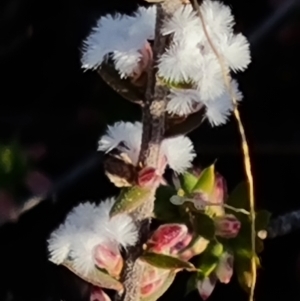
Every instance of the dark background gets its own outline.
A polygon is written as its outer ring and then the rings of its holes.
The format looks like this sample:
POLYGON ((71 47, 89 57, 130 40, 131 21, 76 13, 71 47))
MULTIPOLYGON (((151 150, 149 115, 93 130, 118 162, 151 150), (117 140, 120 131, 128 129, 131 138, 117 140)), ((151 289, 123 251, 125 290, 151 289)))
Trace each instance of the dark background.
MULTIPOLYGON (((107 124, 119 120, 134 120, 140 118, 139 108, 121 98, 102 82, 95 72, 81 72, 79 59, 81 42, 99 16, 112 11, 131 11, 137 6, 137 1, 65 0, 1 0, 0 8, 0 142, 9 142, 16 137, 25 147, 38 143, 46 147, 46 154, 37 166, 55 182, 73 169, 77 170, 89 157, 95 154, 99 137, 107 124)), ((280 0, 228 0, 237 19, 237 29, 243 31, 251 40, 253 61, 248 70, 238 76, 241 88, 245 96, 241 110, 251 148, 256 189, 257 206, 271 211, 277 215, 300 207, 299 185, 300 151, 300 120, 299 116, 300 24, 299 1, 280 0)), ((81 200, 98 200, 114 193, 115 189, 104 176, 101 164, 95 163, 74 182, 70 184, 53 199, 43 203, 21 217, 17 223, 7 224, 0 228, 0 300, 11 301, 22 300, 86 300, 88 287, 67 272, 47 262, 46 241, 49 234, 59 223, 70 209, 81 200)), ((265 250, 262 255, 262 269, 259 274, 257 289, 257 300, 300 300, 300 270, 297 265, 300 248, 300 233, 294 233, 285 237, 266 242, 265 250)), ((230 190, 244 178, 242 161, 236 124, 234 120, 225 126, 211 129, 206 123, 190 135, 196 146, 199 164, 204 165, 218 157, 217 168, 226 178, 230 190)), ((218 285, 210 300, 228 299, 245 300, 246 296, 234 280, 229 286, 218 285)), ((183 300, 185 275, 181 275, 163 299, 168 300, 183 300)), ((192 293, 187 300, 199 300, 197 293, 192 293)))

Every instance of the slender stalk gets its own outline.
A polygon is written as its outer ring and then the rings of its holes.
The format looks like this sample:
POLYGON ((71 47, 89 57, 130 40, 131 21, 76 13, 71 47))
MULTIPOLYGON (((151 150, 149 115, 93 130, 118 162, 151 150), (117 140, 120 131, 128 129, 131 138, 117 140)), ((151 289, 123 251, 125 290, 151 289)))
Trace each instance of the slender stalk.
POLYGON ((222 70, 224 81, 227 89, 231 97, 234 107, 234 115, 238 125, 238 129, 240 134, 241 140, 241 147, 243 152, 244 158, 244 167, 246 175, 248 182, 248 190, 250 206, 251 230, 251 248, 253 254, 251 260, 251 283, 249 301, 253 301, 257 275, 255 254, 256 246, 255 218, 255 211, 254 188, 254 182, 251 167, 250 153, 245 131, 237 105, 237 101, 232 89, 231 82, 231 77, 228 69, 225 65, 223 60, 210 37, 207 30, 204 18, 197 0, 190 0, 199 17, 201 21, 202 27, 208 42, 218 61, 222 70))

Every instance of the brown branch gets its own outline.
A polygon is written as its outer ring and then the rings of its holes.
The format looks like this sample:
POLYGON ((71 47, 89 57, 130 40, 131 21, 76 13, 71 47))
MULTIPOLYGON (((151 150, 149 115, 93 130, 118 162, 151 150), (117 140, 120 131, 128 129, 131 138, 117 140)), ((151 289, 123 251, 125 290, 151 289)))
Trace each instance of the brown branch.
MULTIPOLYGON (((169 18, 182 3, 180 0, 167 0, 157 5, 157 11, 155 35, 153 50, 153 62, 148 72, 147 85, 145 96, 145 104, 143 110, 143 131, 140 158, 141 165, 158 168, 158 163, 160 147, 163 138, 165 127, 165 113, 167 89, 157 79, 156 72, 157 74, 157 60, 165 50, 168 38, 161 35, 160 33, 163 22, 169 18)), ((148 237, 151 218, 154 207, 155 193, 157 187, 153 187, 152 197, 134 212, 133 216, 139 231, 139 240, 137 244, 128 250, 126 258, 126 262, 122 277, 122 281, 125 289, 123 294, 116 297, 116 300, 131 301, 140 301, 140 282, 142 277, 143 269, 137 260, 143 250, 143 246, 148 237)))

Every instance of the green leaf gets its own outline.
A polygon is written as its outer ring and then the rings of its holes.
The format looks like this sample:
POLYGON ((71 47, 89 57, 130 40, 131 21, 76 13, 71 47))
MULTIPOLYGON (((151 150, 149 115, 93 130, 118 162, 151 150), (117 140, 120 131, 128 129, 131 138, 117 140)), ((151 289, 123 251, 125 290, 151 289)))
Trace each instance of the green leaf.
MULTIPOLYGON (((249 250, 243 250, 241 249, 237 252, 235 252, 234 259, 234 267, 236 271, 238 279, 239 282, 242 288, 248 293, 251 286, 252 279, 251 276, 251 264, 252 252, 247 251, 249 250)), ((260 261, 256 254, 254 254, 256 262, 258 269, 260 266, 260 261)))
POLYGON ((248 190, 248 186, 246 182, 241 182, 233 191, 229 196, 226 202, 229 205, 236 208, 242 208, 248 210, 249 210, 249 203, 248 190))
POLYGON ((156 194, 155 204, 154 211, 154 215, 156 219, 166 222, 170 223, 171 222, 175 222, 180 221, 180 215, 178 206, 173 205, 170 201, 170 198, 174 195, 176 195, 176 191, 173 187, 169 186, 161 186, 157 189, 156 194))
POLYGON ((271 213, 265 210, 261 210, 256 213, 255 223, 255 227, 257 232, 261 230, 265 230, 268 226, 270 220, 271 214, 271 213))
POLYGON ((249 259, 245 258, 239 258, 235 257, 234 260, 235 270, 237 275, 238 281, 241 287, 242 287, 248 294, 251 286, 251 262, 249 259))
POLYGON ((153 266, 157 267, 157 268, 174 270, 181 269, 179 270, 185 269, 190 270, 194 270, 195 268, 193 264, 189 262, 178 259, 178 258, 162 254, 152 253, 148 252, 143 254, 140 258, 142 260, 153 266))
POLYGON ((74 267, 73 262, 70 260, 66 260, 62 265, 67 268, 76 275, 85 281, 99 287, 119 291, 123 290, 123 285, 119 281, 112 277, 104 271, 101 270, 95 267, 96 268, 92 271, 86 276, 81 275, 74 267))
POLYGON ((187 172, 182 175, 181 180, 182 189, 188 194, 190 194, 193 190, 193 189, 197 183, 198 182, 198 178, 196 176, 189 172, 187 172))
POLYGON ((197 273, 192 273, 192 274, 189 278, 186 285, 186 289, 185 296, 186 296, 192 292, 193 291, 197 289, 197 273))
POLYGON ((215 227, 213 219, 211 218, 207 215, 203 213, 197 213, 196 215, 195 213, 194 225, 196 233, 201 236, 208 240, 210 240, 214 238, 215 236, 215 227))
POLYGON ((137 186, 132 186, 134 187, 126 188, 122 189, 122 190, 116 201, 113 206, 110 212, 110 217, 123 213, 129 213, 136 209, 137 207, 141 206, 144 202, 148 201, 151 196, 152 192, 150 188, 144 188, 137 186))
POLYGON ((211 241, 204 253, 202 254, 201 258, 201 262, 199 266, 197 264, 197 268, 199 268, 200 272, 200 273, 204 278, 207 277, 214 271, 218 264, 220 258, 223 252, 223 246, 222 244, 215 241, 211 241))
POLYGON ((197 182, 193 189, 193 192, 201 192, 206 193, 210 195, 211 194, 214 187, 215 181, 215 167, 213 163, 212 165, 204 169, 201 174, 200 177, 197 182))
POLYGON ((6 188, 10 190, 14 190, 21 185, 29 169, 29 166, 26 157, 21 148, 17 143, 14 143, 10 145, 1 145, 0 148, 0 187, 6 188))
POLYGON ((173 282, 175 278, 176 274, 175 272, 171 272, 168 277, 163 283, 161 287, 151 295, 146 297, 141 297, 140 301, 155 301, 161 297, 167 290, 171 285, 173 282))
POLYGON ((183 89, 190 89, 194 86, 193 85, 192 81, 180 82, 175 82, 168 79, 162 77, 158 77, 158 80, 162 83, 170 88, 183 89))

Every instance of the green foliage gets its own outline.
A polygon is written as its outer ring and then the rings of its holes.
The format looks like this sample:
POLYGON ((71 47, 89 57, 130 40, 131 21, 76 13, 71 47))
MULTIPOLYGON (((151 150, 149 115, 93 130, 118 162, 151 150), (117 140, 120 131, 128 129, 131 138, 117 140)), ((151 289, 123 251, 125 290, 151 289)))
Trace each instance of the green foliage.
POLYGON ((29 169, 29 165, 26 159, 26 157, 20 146, 16 143, 9 145, 0 145, 0 188, 8 189, 12 192, 23 186, 23 182, 27 173, 29 169))
POLYGON ((170 88, 183 89, 189 89, 193 88, 193 83, 192 81, 182 82, 175 82, 168 79, 162 78, 164 77, 159 77, 159 79, 162 83, 163 84, 170 88))
POLYGON ((208 195, 210 195, 211 194, 214 187, 215 181, 215 169, 214 164, 206 168, 202 171, 198 180, 196 184, 193 189, 193 192, 198 192, 205 193, 208 195))
POLYGON ((120 291, 124 288, 121 282, 111 276, 105 271, 98 269, 95 265, 95 269, 92 271, 86 276, 79 273, 78 272, 74 267, 72 260, 66 260, 62 265, 69 269, 71 271, 76 275, 81 278, 85 281, 99 287, 113 290, 120 291))
POLYGON ((196 272, 194 272, 189 278, 187 282, 186 287, 185 296, 186 296, 193 291, 196 290, 197 281, 197 277, 198 273, 196 272))
POLYGON ((184 173, 181 178, 181 182, 182 188, 187 195, 191 195, 193 193, 205 193, 209 196, 212 192, 214 187, 215 181, 215 168, 213 163, 212 165, 204 169, 198 177, 189 172, 184 173))
POLYGON ((145 297, 143 297, 139 300, 144 301, 155 301, 163 295, 171 285, 173 282, 175 278, 176 274, 175 272, 171 272, 168 276, 167 279, 166 278, 160 288, 157 290, 155 290, 155 292, 149 296, 145 297))
POLYGON ((189 262, 178 259, 178 258, 162 254, 154 253, 146 252, 148 253, 144 253, 140 259, 155 267, 163 269, 176 270, 181 270, 185 269, 190 270, 195 270, 195 268, 193 264, 189 262))
POLYGON ((152 192, 150 188, 146 188, 137 186, 132 186, 134 187, 126 188, 122 189, 122 190, 116 201, 113 206, 110 212, 110 216, 112 217, 119 214, 124 213, 129 213, 136 209, 136 208, 140 206, 151 197, 152 192))
POLYGON ((154 215, 156 219, 169 223, 182 221, 181 220, 181 214, 180 214, 178 206, 173 205, 170 201, 170 198, 174 195, 176 195, 176 191, 173 187, 169 186, 161 186, 157 189, 156 194, 155 204, 154 211, 154 215))
POLYGON ((204 252, 201 256, 199 265, 195 266, 199 269, 199 273, 198 278, 202 277, 203 278, 207 277, 214 271, 217 266, 224 249, 222 244, 216 241, 211 241, 210 243, 204 252))
POLYGON ((187 172, 183 174, 181 178, 181 182, 182 188, 186 194, 190 194, 192 193, 194 188, 198 181, 198 178, 196 176, 189 172, 187 172))
POLYGON ((256 230, 257 232, 261 230, 265 230, 267 228, 270 221, 271 215, 271 213, 265 210, 261 210, 256 213, 255 224, 256 230))
POLYGON ((205 239, 210 240, 214 239, 215 235, 215 227, 213 219, 207 215, 203 213, 196 213, 194 216, 194 229, 197 234, 205 238, 205 239))
POLYGON ((236 208, 242 208, 248 210, 249 210, 249 202, 248 191, 248 187, 246 182, 241 182, 241 183, 236 186, 236 187, 229 196, 226 202, 229 205, 236 208))

